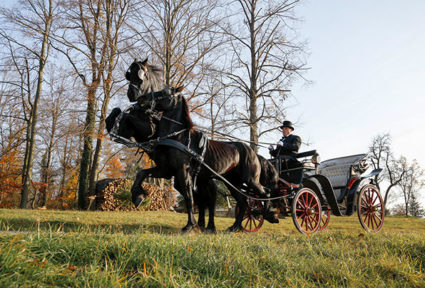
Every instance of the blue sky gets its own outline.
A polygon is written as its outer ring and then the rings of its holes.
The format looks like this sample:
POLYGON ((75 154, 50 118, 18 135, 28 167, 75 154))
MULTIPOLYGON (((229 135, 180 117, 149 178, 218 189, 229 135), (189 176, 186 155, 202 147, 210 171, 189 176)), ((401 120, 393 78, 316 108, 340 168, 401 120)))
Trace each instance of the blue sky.
MULTIPOLYGON (((288 118, 298 124, 295 132, 312 145, 308 147, 304 146, 301 150, 317 149, 321 155, 323 160, 336 157, 366 152, 373 137, 378 134, 391 133, 393 140, 393 149, 396 156, 404 155, 410 160, 417 159, 420 165, 425 169, 425 98, 423 97, 425 89, 425 1, 417 0, 385 0, 363 1, 311 0, 300 5, 297 9, 297 15, 304 20, 299 25, 300 37, 309 41, 308 48, 311 54, 308 60, 309 71, 306 76, 314 83, 308 86, 296 85, 293 90, 294 97, 288 103, 288 118)), ((281 134, 275 134, 277 140, 281 134)))

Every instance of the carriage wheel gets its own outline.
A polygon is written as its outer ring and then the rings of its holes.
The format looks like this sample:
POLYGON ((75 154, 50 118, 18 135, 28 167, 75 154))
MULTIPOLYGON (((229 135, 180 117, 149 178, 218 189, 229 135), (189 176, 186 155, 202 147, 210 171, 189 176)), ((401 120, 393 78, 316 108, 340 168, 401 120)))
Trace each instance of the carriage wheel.
POLYGON ((376 186, 370 184, 363 187, 360 192, 358 198, 357 209, 359 220, 362 226, 366 231, 371 232, 375 232, 379 231, 382 227, 384 219, 384 215, 385 211, 383 201, 378 189, 376 186))
POLYGON ((327 205, 327 209, 325 210, 322 209, 321 217, 321 221, 318 230, 319 232, 323 231, 328 225, 330 220, 331 213, 331 209, 329 205, 327 205))
POLYGON ((297 193, 294 198, 292 202, 292 215, 293 221, 297 229, 302 233, 307 234, 311 234, 317 231, 320 225, 321 221, 321 206, 320 201, 316 194, 312 190, 308 188, 301 188, 297 193))
POLYGON ((263 224, 264 220, 263 215, 264 206, 262 202, 257 200, 250 199, 246 200, 248 201, 248 206, 242 221, 242 226, 245 232, 249 232, 250 233, 255 232, 259 230, 263 224))

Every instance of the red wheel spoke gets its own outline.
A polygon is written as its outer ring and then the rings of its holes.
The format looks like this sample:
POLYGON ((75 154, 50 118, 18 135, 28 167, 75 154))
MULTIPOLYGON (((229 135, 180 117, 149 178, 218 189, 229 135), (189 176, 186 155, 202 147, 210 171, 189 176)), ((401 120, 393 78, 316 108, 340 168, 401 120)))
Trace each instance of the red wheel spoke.
POLYGON ((250 219, 248 219, 245 224, 244 227, 245 231, 248 224, 249 220, 250 219))
POLYGON ((311 217, 311 221, 310 222, 315 225, 312 227, 312 230, 315 229, 313 227, 316 227, 318 223, 317 218, 315 217, 311 217))
POLYGON ((301 200, 300 198, 297 202, 297 206, 300 206, 300 208, 305 209, 305 205, 303 203, 302 204, 300 200, 301 200))
POLYGON ((379 198, 378 195, 374 195, 376 196, 373 200, 371 204, 372 206, 375 205, 376 200, 380 199, 379 198))
POLYGON ((304 222, 306 217, 302 217, 302 221, 300 226, 303 227, 304 222))
POLYGON ((379 222, 375 219, 377 219, 377 217, 374 213, 372 217, 373 223, 375 226, 373 227, 377 228, 379 226, 379 222))
POLYGON ((307 194, 310 196, 310 200, 308 206, 309 207, 311 207, 312 202, 314 198, 314 196, 310 194, 307 194))
POLYGON ((321 225, 321 205, 315 193, 311 189, 307 188, 301 188, 297 193, 293 200, 292 205, 292 218, 297 229, 302 233, 306 233, 308 234, 316 232, 321 225))
POLYGON ((305 231, 307 231, 308 232, 310 224, 309 225, 309 221, 308 217, 305 217, 305 231))

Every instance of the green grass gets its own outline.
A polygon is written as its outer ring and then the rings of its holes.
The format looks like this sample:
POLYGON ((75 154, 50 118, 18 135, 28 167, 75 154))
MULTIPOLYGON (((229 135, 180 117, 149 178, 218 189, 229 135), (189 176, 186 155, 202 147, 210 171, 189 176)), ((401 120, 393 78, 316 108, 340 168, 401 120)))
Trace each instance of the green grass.
MULTIPOLYGON (((310 237, 297 233, 290 218, 284 219, 278 225, 266 223, 258 233, 252 234, 218 232, 215 236, 196 233, 181 235, 180 230, 186 223, 186 215, 169 212, 98 212, 19 210, 0 210, 0 264, 0 287, 158 287, 425 287, 425 219, 388 217, 381 232, 374 234, 364 233, 356 217, 332 217, 327 230, 310 237)), ((216 218, 217 228, 222 231, 232 224, 233 218, 216 218)))

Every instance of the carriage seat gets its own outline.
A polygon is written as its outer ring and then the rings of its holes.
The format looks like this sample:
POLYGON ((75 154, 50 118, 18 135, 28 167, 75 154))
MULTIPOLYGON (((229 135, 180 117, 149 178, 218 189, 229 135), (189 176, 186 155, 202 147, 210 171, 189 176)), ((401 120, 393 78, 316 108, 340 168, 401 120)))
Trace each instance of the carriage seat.
POLYGON ((302 153, 297 153, 295 156, 295 158, 302 158, 310 156, 313 156, 317 154, 316 150, 309 150, 311 151, 300 152, 302 153))

